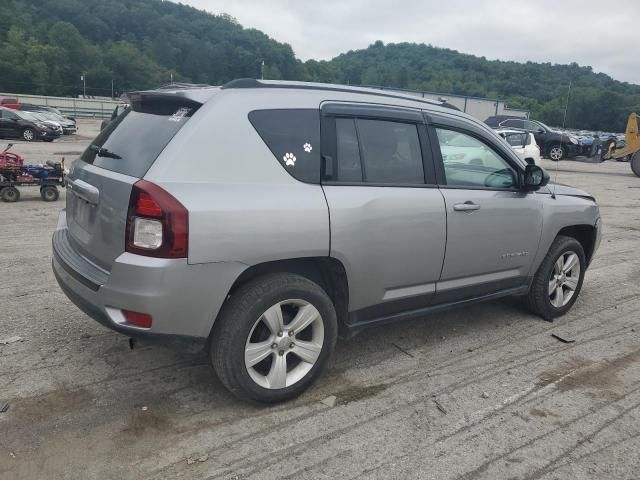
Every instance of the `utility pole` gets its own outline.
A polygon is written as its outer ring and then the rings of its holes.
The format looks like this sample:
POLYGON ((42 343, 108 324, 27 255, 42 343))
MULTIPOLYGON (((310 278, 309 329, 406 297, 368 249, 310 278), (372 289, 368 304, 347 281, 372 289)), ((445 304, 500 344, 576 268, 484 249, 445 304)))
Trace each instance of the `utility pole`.
POLYGON ((173 83, 173 73, 171 70, 170 75, 170 82, 173 83))
POLYGON ((111 79, 111 97, 113 100, 114 96, 114 81, 115 80, 111 79))
POLYGON ((86 76, 84 72, 81 75, 81 79, 83 82, 83 97, 86 98, 86 76))
POLYGON ((261 80, 264 80, 264 68, 265 64, 264 60, 262 60, 261 65, 261 80))

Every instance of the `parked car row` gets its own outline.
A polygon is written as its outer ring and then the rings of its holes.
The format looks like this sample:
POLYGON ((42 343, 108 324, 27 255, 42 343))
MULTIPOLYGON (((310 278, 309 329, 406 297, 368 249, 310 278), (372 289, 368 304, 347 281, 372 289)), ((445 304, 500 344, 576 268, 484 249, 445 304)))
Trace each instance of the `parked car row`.
POLYGON ((0 138, 20 138, 27 141, 42 140, 50 141, 62 135, 73 134, 77 132, 76 120, 72 117, 64 116, 59 110, 53 107, 20 103, 17 99, 4 98, 0 100, 0 109, 10 112, 3 114, 0 129, 0 138))
POLYGON ((51 142, 62 135, 62 128, 29 112, 0 107, 0 138, 18 138, 29 142, 39 140, 51 142))
POLYGON ((554 161, 558 161, 567 158, 574 157, 580 153, 579 146, 579 141, 576 136, 560 132, 550 127, 539 121, 502 115, 488 117, 485 121, 486 124, 495 129, 513 129, 533 134, 536 142, 540 149, 541 155, 554 161))

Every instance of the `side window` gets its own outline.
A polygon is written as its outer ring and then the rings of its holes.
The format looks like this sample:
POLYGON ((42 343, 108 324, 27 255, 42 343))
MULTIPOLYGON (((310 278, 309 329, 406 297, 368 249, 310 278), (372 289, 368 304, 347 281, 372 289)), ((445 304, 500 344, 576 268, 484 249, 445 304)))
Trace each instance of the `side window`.
POLYGON ((16 113, 7 110, 3 110, 3 118, 12 119, 17 119, 18 117, 16 113))
POLYGON ((510 146, 515 147, 524 147, 527 143, 527 139, 529 135, 528 133, 509 133, 504 136, 510 146))
POLYGON ((542 129, 541 128, 537 123, 529 121, 524 121, 525 128, 530 131, 533 132, 537 132, 542 129))
POLYGON ((315 109, 277 109, 275 110, 257 110, 249 113, 249 120, 257 132, 279 162, 295 179, 310 183, 320 183, 320 122, 319 111, 315 109))
POLYGON ((362 163, 363 181, 370 183, 424 184, 424 176, 421 151, 417 126, 413 124, 389 121, 356 119, 362 163))
POLYGON ((520 129, 524 128, 524 121, 519 119, 507 119, 500 123, 500 126, 507 127, 516 128, 520 128, 520 129))
POLYGON ((336 141, 338 166, 337 169, 337 180, 345 182, 362 182, 363 178, 362 174, 361 161, 357 134, 354 119, 336 118, 336 141))
POLYGON ((517 183, 517 175, 515 170, 496 152, 490 146, 470 135, 456 131, 440 128, 436 128, 437 135, 444 166, 445 177, 447 185, 474 188, 495 188, 506 189, 513 188, 517 183))

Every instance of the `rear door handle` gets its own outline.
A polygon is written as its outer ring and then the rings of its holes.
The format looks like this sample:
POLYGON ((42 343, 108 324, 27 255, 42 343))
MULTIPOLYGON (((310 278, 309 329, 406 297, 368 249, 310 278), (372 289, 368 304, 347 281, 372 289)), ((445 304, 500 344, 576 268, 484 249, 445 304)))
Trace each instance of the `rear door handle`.
POLYGON ((461 204, 455 204, 453 208, 454 208, 455 211, 472 211, 479 210, 481 206, 470 201, 466 202, 461 204))

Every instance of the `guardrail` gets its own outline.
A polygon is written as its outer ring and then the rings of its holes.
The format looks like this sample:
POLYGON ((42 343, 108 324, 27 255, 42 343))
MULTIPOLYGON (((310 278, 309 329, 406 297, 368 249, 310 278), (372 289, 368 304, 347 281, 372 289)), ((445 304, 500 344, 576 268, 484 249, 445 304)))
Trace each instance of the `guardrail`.
POLYGON ((110 117, 116 106, 122 102, 118 100, 102 99, 96 99, 65 97, 43 96, 26 94, 4 93, 0 92, 0 98, 15 98, 21 103, 26 103, 36 105, 50 106, 58 109, 66 115, 84 118, 105 118, 110 117))

